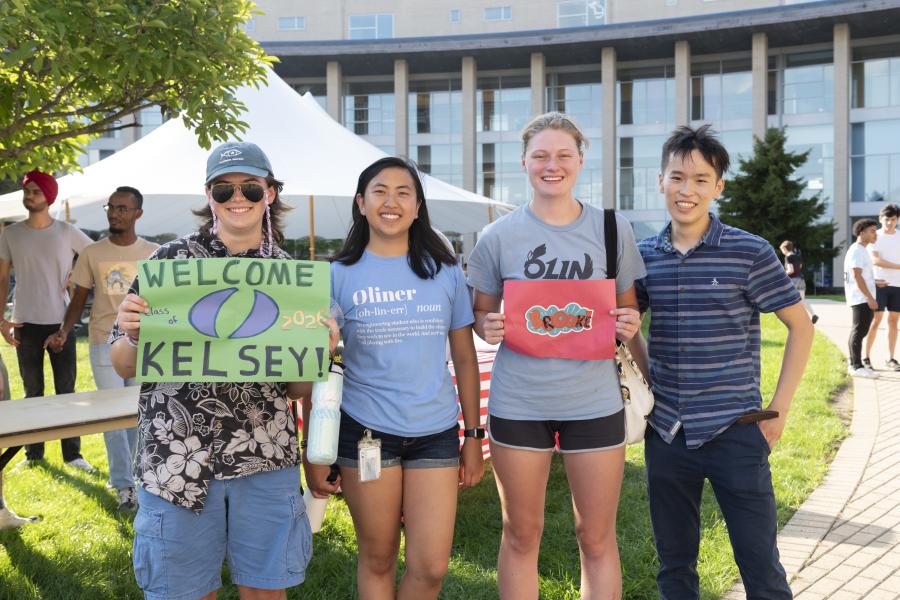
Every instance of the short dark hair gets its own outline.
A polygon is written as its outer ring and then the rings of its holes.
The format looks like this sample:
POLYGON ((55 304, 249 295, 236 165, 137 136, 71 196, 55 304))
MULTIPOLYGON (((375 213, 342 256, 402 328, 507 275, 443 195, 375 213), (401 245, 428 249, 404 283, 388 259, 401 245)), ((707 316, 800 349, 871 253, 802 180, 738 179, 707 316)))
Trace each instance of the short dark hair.
POLYGON ((870 227, 878 227, 878 223, 876 220, 869 218, 865 218, 854 222, 852 230, 854 236, 859 236, 862 232, 870 227))
POLYGON ((730 156, 708 123, 695 129, 688 126, 681 126, 674 130, 663 146, 661 161, 661 172, 665 173, 666 168, 671 156, 675 156, 683 159, 690 156, 693 150, 699 151, 705 160, 715 169, 717 179, 721 179, 730 166, 730 156))
POLYGON ((343 246, 333 260, 345 265, 352 265, 360 260, 369 241, 370 234, 368 221, 360 211, 355 196, 364 196, 368 185, 381 171, 390 168, 398 168, 406 170, 412 178, 419 206, 418 218, 414 219, 408 231, 408 249, 407 261, 410 267, 420 279, 433 279, 443 265, 451 266, 456 264, 455 254, 442 236, 433 229, 430 223, 424 191, 420 176, 415 164, 404 158, 390 156, 379 159, 364 169, 359 176, 356 192, 352 201, 352 224, 343 246))
POLYGON ((117 193, 128 193, 132 195, 135 201, 136 208, 141 209, 143 202, 143 196, 139 190, 133 187, 129 186, 118 186, 115 191, 117 193))
POLYGON ((891 203, 884 206, 881 210, 879 216, 891 218, 900 217, 900 208, 895 204, 891 203))

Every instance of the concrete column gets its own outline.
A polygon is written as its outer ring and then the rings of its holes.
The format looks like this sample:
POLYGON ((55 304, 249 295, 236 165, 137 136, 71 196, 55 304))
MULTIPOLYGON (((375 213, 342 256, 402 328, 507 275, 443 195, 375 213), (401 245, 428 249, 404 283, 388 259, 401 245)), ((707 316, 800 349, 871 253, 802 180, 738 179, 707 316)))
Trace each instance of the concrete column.
POLYGON ((471 56, 466 56, 462 58, 461 81, 462 103, 462 150, 463 172, 463 187, 471 192, 475 192, 477 188, 476 181, 476 110, 477 88, 477 66, 475 58, 471 56))
POLYGON ((343 81, 341 64, 336 61, 328 61, 326 68, 326 102, 328 114, 339 123, 342 123, 342 116, 341 103, 343 91, 343 81))
POLYGON ((536 52, 531 54, 531 111, 533 117, 546 112, 546 75, 545 58, 542 52, 536 52))
POLYGON ((397 59, 394 63, 394 84, 395 106, 395 156, 409 156, 408 118, 409 104, 408 100, 409 86, 409 73, 408 64, 405 59, 397 59))
MULTIPOLYGON (((850 30, 847 23, 839 23, 834 26, 833 36, 834 58, 834 107, 833 122, 834 144, 834 164, 833 215, 837 227, 834 238, 834 245, 846 244, 851 236, 849 212, 850 122, 851 44, 850 30)), ((843 253, 834 259, 833 266, 835 276, 843 271, 843 253)))
POLYGON ((602 203, 604 208, 615 208, 617 204, 617 145, 616 130, 617 126, 616 113, 616 79, 617 67, 616 50, 612 47, 604 47, 601 52, 602 104, 602 118, 601 122, 602 138, 602 203))
POLYGON ((689 42, 685 40, 680 40, 675 43, 675 126, 689 125, 690 120, 690 93, 691 55, 689 42))
POLYGON ((752 42, 752 134, 755 138, 764 139, 768 124, 768 42, 766 32, 753 33, 752 42))

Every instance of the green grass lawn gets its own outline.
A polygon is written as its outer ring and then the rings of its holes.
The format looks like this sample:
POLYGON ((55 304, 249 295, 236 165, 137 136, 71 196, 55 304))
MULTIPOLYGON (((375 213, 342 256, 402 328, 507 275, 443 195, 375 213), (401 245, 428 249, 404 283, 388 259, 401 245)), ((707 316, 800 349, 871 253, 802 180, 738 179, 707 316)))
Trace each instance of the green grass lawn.
POLYGON ((812 300, 830 300, 839 302, 843 303, 847 301, 844 294, 823 294, 821 295, 807 295, 805 299, 812 300))
MULTIPOLYGON (((102 472, 91 476, 62 467, 58 443, 48 445, 49 467, 11 473, 7 470, 5 495, 9 505, 22 515, 43 515, 44 521, 19 530, 0 533, 0 599, 117 599, 142 597, 134 582, 130 559, 131 517, 116 514, 114 496, 104 488, 107 472, 102 436, 96 435, 83 438, 83 454, 102 472)), ((840 351, 823 336, 817 334, 809 366, 793 405, 787 431, 771 457, 780 521, 782 526, 821 480, 845 430, 830 407, 830 398, 847 383, 840 351)), ((499 499, 489 466, 484 479, 476 488, 461 493, 456 533, 449 573, 445 580, 442 599, 496 599, 496 559, 501 529, 499 499)), ((624 599, 656 599, 655 581, 656 562, 647 505, 642 446, 629 447, 618 520, 618 536, 624 575, 624 599)), ((554 458, 547 497, 546 523, 540 560, 541 598, 549 600, 575 599, 580 578, 570 499, 561 460, 554 458)), ((288 592, 289 598, 338 599, 355 597, 355 539, 347 507, 340 498, 333 498, 323 530, 314 538, 314 555, 304 584, 288 592)), ((699 565, 703 599, 717 598, 729 589, 738 576, 731 555, 726 529, 712 494, 707 487, 702 510, 703 540, 699 565)), ((786 331, 772 315, 763 315, 763 396, 769 398, 775 386, 786 331)), ((93 389, 84 339, 79 340, 79 390, 93 389)), ((13 351, 6 345, 0 351, 10 370, 13 398, 22 398, 13 351)), ((237 599, 236 590, 227 584, 218 598, 237 599)))

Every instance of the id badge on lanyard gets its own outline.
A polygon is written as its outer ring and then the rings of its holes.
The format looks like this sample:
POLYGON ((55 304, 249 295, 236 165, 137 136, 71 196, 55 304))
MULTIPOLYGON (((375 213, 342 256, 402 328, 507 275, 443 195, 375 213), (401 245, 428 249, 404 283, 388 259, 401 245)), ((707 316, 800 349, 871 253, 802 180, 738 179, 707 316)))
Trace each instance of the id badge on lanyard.
POLYGON ((359 478, 361 482, 373 481, 379 479, 381 474, 381 440, 372 437, 371 430, 366 429, 362 437, 358 443, 358 464, 359 478))

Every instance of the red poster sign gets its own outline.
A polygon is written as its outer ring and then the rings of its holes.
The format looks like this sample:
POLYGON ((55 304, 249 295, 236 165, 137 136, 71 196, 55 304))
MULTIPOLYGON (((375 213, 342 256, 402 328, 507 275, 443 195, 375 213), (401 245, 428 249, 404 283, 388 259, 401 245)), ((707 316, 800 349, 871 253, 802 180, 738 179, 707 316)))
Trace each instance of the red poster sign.
POLYGON ((615 353, 615 318, 608 314, 615 306, 615 284, 613 280, 509 280, 504 283, 505 344, 513 351, 531 356, 591 360, 613 359, 615 353))

